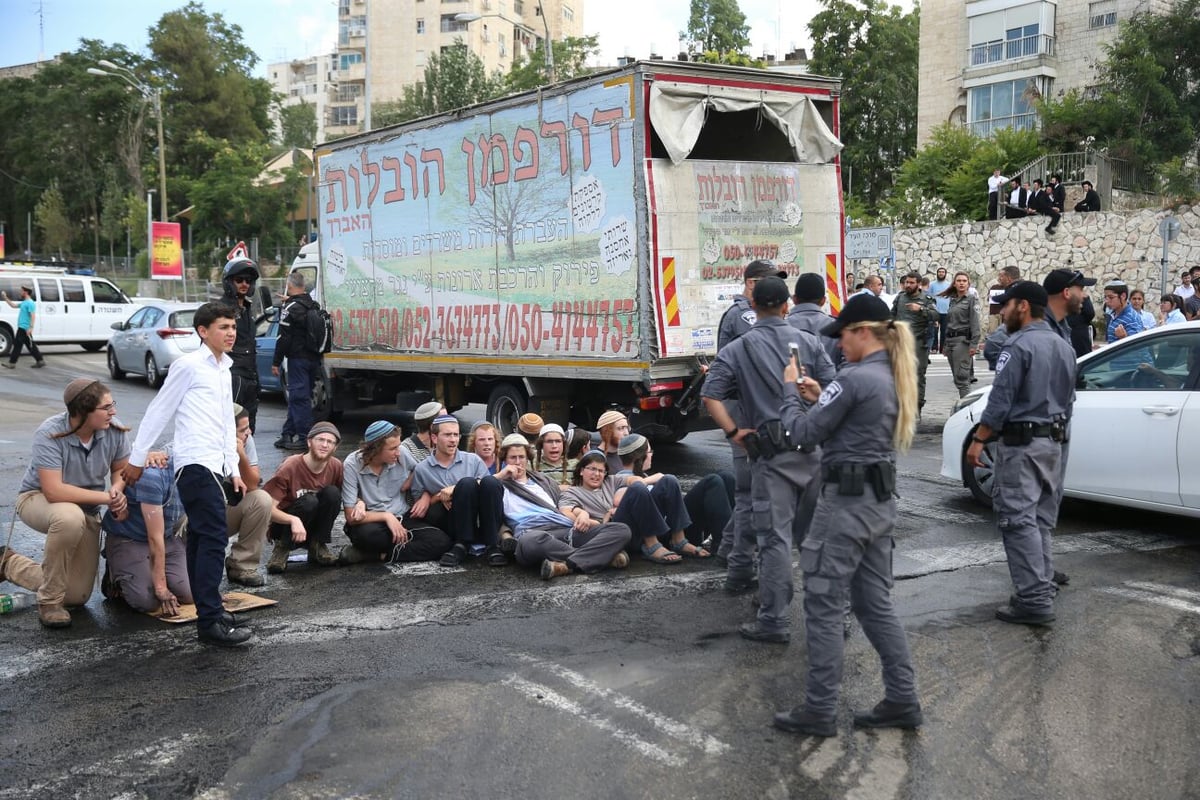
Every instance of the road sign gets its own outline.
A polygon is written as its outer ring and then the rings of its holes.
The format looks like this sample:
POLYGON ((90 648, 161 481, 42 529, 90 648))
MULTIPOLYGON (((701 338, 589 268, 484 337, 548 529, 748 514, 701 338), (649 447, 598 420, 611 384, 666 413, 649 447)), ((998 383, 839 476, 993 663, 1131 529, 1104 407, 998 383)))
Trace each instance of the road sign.
POLYGON ((244 241, 239 241, 227 255, 227 261, 230 261, 236 258, 249 258, 249 251, 244 241))
POLYGON ((861 228, 848 230, 845 237, 845 259, 879 259, 892 256, 892 239, 893 229, 888 227, 861 228))

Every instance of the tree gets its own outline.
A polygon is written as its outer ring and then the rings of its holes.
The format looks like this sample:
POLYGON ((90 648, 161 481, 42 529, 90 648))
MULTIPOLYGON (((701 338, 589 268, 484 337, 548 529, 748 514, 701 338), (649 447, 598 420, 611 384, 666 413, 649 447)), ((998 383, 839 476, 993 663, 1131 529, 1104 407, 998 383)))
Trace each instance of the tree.
MULTIPOLYGON (((587 65, 587 61, 599 55, 598 35, 567 37, 563 40, 551 42, 556 80, 566 80, 588 74, 593 70, 587 65)), ((544 62, 544 41, 540 40, 536 48, 528 55, 515 58, 509 72, 504 78, 504 87, 508 93, 513 93, 534 89, 547 83, 544 62)))
POLYGON ((281 127, 281 143, 284 147, 311 150, 316 143, 318 130, 316 107, 302 100, 299 104, 288 106, 281 105, 279 109, 279 115, 281 127))
POLYGON ((108 175, 100 202, 100 211, 99 230, 102 237, 107 240, 109 247, 109 260, 111 265, 114 259, 114 243, 125 231, 126 197, 114 171, 108 175))
POLYGON ((483 102, 501 95, 503 83, 498 74, 489 76, 481 59, 460 41, 438 54, 432 54, 427 58, 423 82, 404 88, 403 98, 398 102, 380 103, 372 108, 372 124, 378 128, 483 102))
POLYGON ((700 52, 714 51, 718 53, 742 53, 750 47, 749 26, 736 0, 691 0, 690 11, 686 32, 682 37, 697 45, 700 52))
POLYGON ((824 9, 814 16, 808 26, 814 42, 809 68, 811 72, 843 79, 840 110, 840 135, 845 146, 841 161, 847 168, 849 191, 870 210, 876 209, 891 191, 899 167, 916 151, 916 137, 919 40, 919 10, 903 13, 899 7, 872 0, 863 0, 862 6, 848 0, 820 0, 824 9))
POLYGON ((35 223, 42 234, 44 251, 56 252, 61 259, 64 250, 70 247, 73 234, 72 226, 67 214, 63 196, 56 185, 51 185, 41 196, 34 210, 35 223))

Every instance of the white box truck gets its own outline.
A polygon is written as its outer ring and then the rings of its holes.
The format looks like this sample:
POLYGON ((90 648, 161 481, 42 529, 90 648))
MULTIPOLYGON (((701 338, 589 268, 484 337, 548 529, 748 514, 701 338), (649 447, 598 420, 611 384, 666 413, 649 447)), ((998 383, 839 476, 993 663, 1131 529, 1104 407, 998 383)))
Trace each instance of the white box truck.
POLYGON ((742 287, 742 268, 754 258, 770 258, 792 276, 817 271, 839 292, 844 222, 837 140, 839 85, 834 79, 744 68, 655 61, 639 62, 487 103, 333 141, 319 147, 319 263, 311 245, 295 268, 319 272, 318 297, 333 317, 335 348, 326 356, 327 412, 393 401, 407 408, 431 394, 452 410, 472 402, 487 403, 487 418, 509 433, 522 413, 533 410, 548 421, 589 426, 609 407, 625 410, 635 430, 669 442, 704 424, 697 390, 702 365, 715 354, 717 321, 742 287))

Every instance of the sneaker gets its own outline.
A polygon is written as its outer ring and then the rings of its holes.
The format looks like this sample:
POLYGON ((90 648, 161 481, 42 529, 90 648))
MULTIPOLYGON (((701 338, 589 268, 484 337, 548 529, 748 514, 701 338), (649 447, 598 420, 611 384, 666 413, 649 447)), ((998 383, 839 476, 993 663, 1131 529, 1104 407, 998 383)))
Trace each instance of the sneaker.
POLYGON ((267 572, 271 574, 282 574, 286 569, 288 557, 292 548, 290 541, 279 540, 275 543, 273 551, 267 563, 267 572))
POLYGON ((289 451, 303 452, 307 450, 308 448, 306 440, 298 436, 293 438, 290 442, 283 445, 281 449, 289 451))
POLYGON ((773 722, 774 727, 786 731, 803 735, 816 736, 829 738, 836 736, 837 730, 836 717, 820 715, 810 711, 802 706, 787 712, 779 712, 774 715, 773 722))
POLYGON ((1059 586, 1064 586, 1070 583, 1070 577, 1065 573, 1055 570, 1052 577, 1053 583, 1059 586))
POLYGON ((249 587, 261 587, 265 586, 265 579, 261 574, 256 571, 231 570, 227 568, 227 578, 229 583, 249 587))
POLYGON ((1052 623, 1056 617, 1052 610, 1043 612, 1034 611, 1018 606, 1007 605, 998 608, 995 614, 996 618, 1002 621, 1013 624, 1020 624, 1040 626, 1052 623))
POLYGON ((342 548, 337 558, 337 564, 343 566, 361 563, 366 560, 366 556, 352 544, 342 548))
POLYGON ((542 579, 548 581, 556 577, 564 576, 570 574, 570 569, 565 562, 555 561, 547 559, 542 563, 540 572, 542 579))
POLYGON ((320 566, 333 566, 337 563, 338 557, 333 554, 328 548, 325 543, 318 542, 309 544, 309 562, 314 563, 320 566))
POLYGON ((3 361, 5 362, 0 362, 5 368, 10 369, 15 369, 15 364, 7 361, 3 361))
POLYGON ((45 360, 37 360, 32 366, 32 368, 41 368, 46 366, 45 360))
POLYGON ((281 435, 273 444, 274 447, 280 449, 290 449, 290 445, 297 437, 290 435, 281 435))
POLYGON ((853 719, 854 725, 858 727, 879 728, 893 728, 914 729, 923 725, 923 716, 919 702, 907 703, 897 703, 884 699, 869 711, 855 713, 853 719))
POLYGON ((744 623, 739 628, 739 633, 742 637, 750 640, 769 643, 786 644, 790 643, 790 633, 786 631, 781 631, 775 632, 762 629, 757 621, 752 623, 744 623))
POLYGON ((38 603, 38 609, 39 621, 43 627, 50 628, 62 628, 69 627, 72 621, 69 613, 61 603, 51 604, 46 604, 38 603))

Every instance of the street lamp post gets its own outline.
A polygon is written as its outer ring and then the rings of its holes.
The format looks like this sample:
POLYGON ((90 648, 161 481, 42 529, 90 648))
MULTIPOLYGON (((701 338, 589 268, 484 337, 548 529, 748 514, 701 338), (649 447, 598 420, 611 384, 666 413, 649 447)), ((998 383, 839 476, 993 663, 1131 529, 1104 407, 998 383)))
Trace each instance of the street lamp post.
POLYGON ((90 68, 86 71, 91 75, 118 77, 140 93, 145 99, 152 102, 157 121, 158 158, 159 176, 160 221, 167 222, 167 200, 165 162, 165 143, 163 127, 163 117, 161 103, 161 90, 157 87, 152 88, 138 78, 129 70, 106 60, 100 60, 98 65, 106 69, 90 68))

